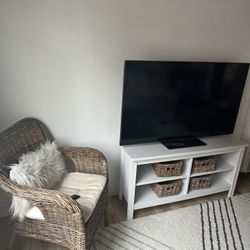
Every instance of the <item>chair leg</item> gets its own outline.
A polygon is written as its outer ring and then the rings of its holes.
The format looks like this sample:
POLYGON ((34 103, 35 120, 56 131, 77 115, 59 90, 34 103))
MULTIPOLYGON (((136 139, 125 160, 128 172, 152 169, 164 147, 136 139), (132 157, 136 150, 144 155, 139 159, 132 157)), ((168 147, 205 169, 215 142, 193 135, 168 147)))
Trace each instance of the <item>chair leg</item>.
POLYGON ((14 229, 13 229, 10 236, 8 243, 7 250, 14 250, 15 243, 17 238, 17 235, 14 229))
POLYGON ((107 226, 109 225, 108 221, 109 223, 108 218, 108 211, 107 208, 104 214, 104 225, 107 226))

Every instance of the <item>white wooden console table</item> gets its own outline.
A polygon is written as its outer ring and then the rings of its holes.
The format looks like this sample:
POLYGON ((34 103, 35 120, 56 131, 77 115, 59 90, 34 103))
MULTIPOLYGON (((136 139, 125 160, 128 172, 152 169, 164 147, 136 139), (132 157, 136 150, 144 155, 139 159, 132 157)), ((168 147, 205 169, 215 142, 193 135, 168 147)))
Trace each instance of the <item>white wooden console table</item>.
POLYGON ((134 210, 165 204, 212 194, 220 192, 228 191, 228 196, 233 196, 240 168, 245 148, 249 146, 232 135, 219 136, 202 138, 199 138, 208 145, 202 146, 177 149, 168 149, 160 143, 152 143, 124 146, 121 147, 121 166, 120 199, 125 198, 128 204, 127 211, 127 219, 133 219, 134 210), (184 168, 181 176, 165 177, 157 177, 151 165, 152 163, 184 159, 184 168), (152 191, 151 184, 159 182, 175 180, 182 179, 183 183, 181 192, 176 195, 158 198, 156 194, 152 191), (193 159, 206 156, 216 156, 216 168, 213 172, 191 173, 193 159), (206 189, 195 190, 189 191, 189 184, 190 178, 197 176, 205 175, 208 174, 213 174, 213 181, 211 187, 206 189))

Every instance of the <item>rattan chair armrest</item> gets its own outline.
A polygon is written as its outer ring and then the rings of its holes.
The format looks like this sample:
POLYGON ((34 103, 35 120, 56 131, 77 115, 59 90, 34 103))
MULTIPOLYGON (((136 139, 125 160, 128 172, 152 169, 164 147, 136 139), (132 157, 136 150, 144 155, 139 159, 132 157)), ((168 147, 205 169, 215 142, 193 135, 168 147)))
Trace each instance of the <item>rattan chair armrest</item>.
POLYGON ((65 211, 69 213, 78 213, 81 211, 76 201, 75 201, 69 196, 68 195, 58 191, 41 188, 36 188, 19 185, 13 181, 5 177, 4 175, 0 174, 0 188, 1 188, 8 193, 14 196, 21 197, 19 198, 24 198, 31 201, 34 205, 39 207, 43 206, 56 207, 60 207, 60 209, 65 211))
POLYGON ((61 150, 65 156, 70 158, 74 163, 76 168, 76 171, 81 172, 106 176, 108 179, 108 164, 106 159, 104 155, 99 151, 95 149, 84 147, 62 147, 61 150))

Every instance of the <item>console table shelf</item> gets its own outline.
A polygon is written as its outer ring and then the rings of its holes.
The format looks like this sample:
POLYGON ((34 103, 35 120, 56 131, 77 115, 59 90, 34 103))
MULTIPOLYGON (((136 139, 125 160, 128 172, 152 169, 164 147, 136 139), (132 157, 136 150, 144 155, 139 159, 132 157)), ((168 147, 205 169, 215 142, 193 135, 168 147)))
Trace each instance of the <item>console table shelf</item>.
POLYGON ((169 181, 173 180, 186 178, 188 176, 185 174, 183 174, 179 176, 161 177, 158 177, 155 173, 151 165, 149 164, 145 165, 140 167, 138 170, 136 186, 138 186, 150 184, 158 182, 169 181))
POLYGON ((225 161, 221 160, 217 160, 216 165, 216 169, 213 171, 204 172, 198 173, 191 173, 191 177, 201 176, 203 175, 219 173, 222 172, 231 171, 235 168, 233 166, 225 161))
POLYGON ((139 145, 125 146, 121 147, 121 173, 120 198, 124 197, 128 203, 127 218, 132 220, 134 210, 189 199, 221 192, 228 191, 228 196, 232 196, 234 191, 245 148, 248 145, 231 135, 201 138, 207 145, 203 146, 169 150, 160 143, 152 143, 139 145), (180 176, 158 177, 155 173, 152 167, 152 163, 175 160, 184 160, 183 170, 180 176), (179 194, 159 198, 151 188, 151 184, 174 180, 180 180, 183 182, 181 190, 179 194), (196 173, 192 173, 192 167, 193 159, 207 156, 216 156, 216 167, 214 171, 196 173), (189 190, 190 178, 209 174, 213 176, 212 184, 210 188, 195 190, 189 190))
POLYGON ((151 185, 148 185, 141 187, 136 190, 136 195, 135 199, 134 210, 140 209, 148 207, 170 203, 179 201, 198 197, 226 191, 230 189, 230 184, 226 181, 224 179, 216 178, 215 179, 211 188, 188 191, 186 195, 183 190, 178 194, 165 197, 158 198, 158 197, 153 191, 150 186, 151 185))

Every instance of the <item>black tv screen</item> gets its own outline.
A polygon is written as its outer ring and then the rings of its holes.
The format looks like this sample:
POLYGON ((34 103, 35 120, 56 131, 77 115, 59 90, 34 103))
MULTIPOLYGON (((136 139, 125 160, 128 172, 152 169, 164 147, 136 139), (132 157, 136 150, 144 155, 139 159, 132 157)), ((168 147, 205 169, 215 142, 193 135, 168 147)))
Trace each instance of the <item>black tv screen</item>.
POLYGON ((158 141, 189 136, 209 136, 233 133, 238 111, 249 67, 249 63, 225 63, 203 62, 176 62, 154 61, 130 61, 125 61, 124 68, 124 76, 120 141, 120 145, 158 141))

